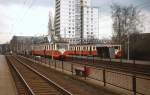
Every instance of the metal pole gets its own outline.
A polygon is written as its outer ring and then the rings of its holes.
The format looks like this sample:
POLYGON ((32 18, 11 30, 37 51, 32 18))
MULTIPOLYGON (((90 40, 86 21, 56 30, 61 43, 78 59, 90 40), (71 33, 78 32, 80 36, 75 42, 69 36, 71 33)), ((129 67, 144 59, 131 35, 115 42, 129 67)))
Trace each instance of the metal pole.
POLYGON ((106 71, 104 67, 103 72, 103 78, 104 86, 106 86, 106 71))
POLYGON ((54 47, 53 49, 54 46, 52 44, 52 62, 53 60, 53 53, 54 47))
POLYGON ((44 53, 45 63, 46 65, 46 50, 45 48, 44 53))
POLYGON ((73 76, 73 64, 71 64, 71 70, 73 76))
POLYGON ((136 89, 136 75, 134 75, 132 80, 133 82, 132 86, 133 84, 133 91, 134 95, 136 95, 137 92, 136 91, 137 87, 136 89))
POLYGON ((130 60, 130 45, 129 47, 130 43, 130 36, 128 32, 128 60, 130 60))
POLYGON ((62 58, 62 72, 64 70, 64 66, 63 57, 62 58))
POLYGON ((50 58, 48 56, 49 67, 52 67, 50 66, 51 62, 50 64, 50 58))
POLYGON ((94 54, 93 56, 93 65, 94 63, 94 54))

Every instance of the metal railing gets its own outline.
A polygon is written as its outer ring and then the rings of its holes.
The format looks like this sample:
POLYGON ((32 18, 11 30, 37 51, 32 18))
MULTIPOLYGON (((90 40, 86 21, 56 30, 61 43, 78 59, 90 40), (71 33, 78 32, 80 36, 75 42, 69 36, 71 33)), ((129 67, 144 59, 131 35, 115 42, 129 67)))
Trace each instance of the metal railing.
POLYGON ((76 76, 76 71, 74 70, 78 67, 86 68, 90 68, 90 72, 89 75, 85 76, 81 76, 86 80, 90 79, 94 81, 98 81, 104 84, 102 85, 105 86, 110 86, 116 87, 120 89, 124 89, 124 90, 129 92, 133 94, 134 95, 150 95, 150 76, 138 75, 134 73, 133 74, 125 72, 119 71, 118 71, 111 69, 103 67, 98 67, 88 66, 83 64, 79 64, 74 62, 66 62, 62 60, 53 60, 46 58, 46 59, 41 57, 41 59, 39 60, 35 59, 37 58, 29 57, 37 61, 33 61, 36 62, 41 63, 49 67, 63 72, 67 72, 75 76, 76 76))

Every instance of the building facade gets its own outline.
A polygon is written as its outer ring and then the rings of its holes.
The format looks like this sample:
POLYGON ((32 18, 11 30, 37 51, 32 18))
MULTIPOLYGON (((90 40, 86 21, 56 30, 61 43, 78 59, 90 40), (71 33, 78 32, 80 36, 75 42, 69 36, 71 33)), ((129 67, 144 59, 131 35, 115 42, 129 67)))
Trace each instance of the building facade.
POLYGON ((99 35, 99 20, 98 22, 99 18, 99 13, 98 15, 99 11, 98 8, 86 6, 83 7, 82 18, 82 32, 83 34, 82 35, 84 39, 98 39, 99 35))
POLYGON ((98 38, 99 30, 98 26, 99 22, 98 14, 99 16, 98 8, 91 7, 91 1, 89 0, 56 0, 55 13, 55 35, 58 36, 62 38, 79 39, 85 39, 98 38))

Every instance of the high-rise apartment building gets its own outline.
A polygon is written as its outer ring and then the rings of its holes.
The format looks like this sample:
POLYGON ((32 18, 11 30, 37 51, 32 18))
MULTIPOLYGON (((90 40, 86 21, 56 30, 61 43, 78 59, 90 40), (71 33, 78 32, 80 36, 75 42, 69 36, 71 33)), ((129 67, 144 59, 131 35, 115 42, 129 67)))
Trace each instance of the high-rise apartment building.
POLYGON ((99 16, 98 8, 91 7, 91 1, 89 0, 56 0, 55 13, 55 35, 60 36, 62 38, 68 38, 83 39, 98 38, 99 30, 98 26, 99 22, 99 16))

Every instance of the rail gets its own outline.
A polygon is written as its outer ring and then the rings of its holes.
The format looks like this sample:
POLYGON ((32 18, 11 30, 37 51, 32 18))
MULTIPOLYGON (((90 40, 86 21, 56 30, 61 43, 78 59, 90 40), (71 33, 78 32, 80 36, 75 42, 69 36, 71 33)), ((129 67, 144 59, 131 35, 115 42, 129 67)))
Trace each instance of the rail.
MULTIPOLYGON (((22 61, 14 57, 17 61, 32 71, 38 75, 45 80, 50 84, 51 84, 59 91, 64 95, 73 95, 71 93, 59 85, 53 81, 49 79, 45 76, 40 73, 36 70, 28 65, 23 63, 22 61)), ((28 86, 30 89, 30 90, 32 89, 28 86)), ((33 95, 35 95, 34 93, 33 95)), ((19 72, 19 71, 18 70, 18 72, 19 72)), ((23 77, 22 76, 22 78, 23 78, 23 77)), ((27 83, 26 82, 26 84, 27 84, 27 83)), ((33 94, 33 91, 32 92, 33 94)))
POLYGON ((23 77, 18 70, 13 64, 11 64, 9 59, 7 58, 9 57, 6 57, 9 62, 8 62, 16 73, 17 73, 19 77, 24 84, 28 91, 29 95, 35 95, 35 94, 32 90, 24 79, 23 77))

